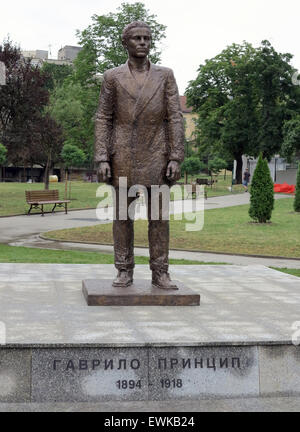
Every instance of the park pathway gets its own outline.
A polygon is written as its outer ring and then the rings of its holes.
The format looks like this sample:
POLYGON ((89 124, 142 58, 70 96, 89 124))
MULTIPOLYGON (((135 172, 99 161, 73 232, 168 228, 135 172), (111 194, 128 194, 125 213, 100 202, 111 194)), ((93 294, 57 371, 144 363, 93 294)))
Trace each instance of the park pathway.
MULTIPOLYGON (((107 223, 107 219, 113 210, 110 208, 106 214, 103 208, 98 213, 99 220, 97 217, 96 210, 86 210, 70 211, 67 216, 63 212, 59 212, 52 214, 47 214, 43 217, 40 215, 20 216, 0 218, 0 243, 9 243, 27 237, 55 230, 81 227, 107 223)), ((212 198, 205 201, 205 210, 237 206, 249 203, 249 194, 238 194, 212 198)), ((177 201, 171 204, 171 214, 177 214, 182 212, 182 201, 177 201)), ((185 203, 186 209, 192 209, 192 204, 196 201, 188 200, 185 203)), ((141 205, 140 208, 141 214, 145 213, 145 206, 141 205)), ((283 195, 278 195, 278 198, 283 198, 283 195)))
MULTIPOLYGON (((47 241, 40 238, 40 234, 50 231, 55 230, 89 226, 100 224, 107 223, 108 214, 112 212, 110 208, 107 215, 102 208, 98 213, 98 218, 95 210, 85 210, 73 211, 66 215, 64 213, 46 214, 44 218, 39 215, 9 217, 7 218, 0 218, 0 243, 8 243, 12 245, 19 246, 46 248, 60 250, 72 250, 95 251, 105 253, 112 253, 114 249, 110 246, 85 244, 58 242, 47 241)), ((182 259, 209 262, 219 262, 240 265, 253 265, 257 264, 285 268, 300 268, 300 260, 295 260, 276 258, 264 258, 211 253, 179 251, 170 251, 170 258, 175 259, 182 259)), ((243 205, 249 203, 249 194, 240 194, 209 198, 205 203, 205 210, 243 205)), ((171 209, 171 214, 177 214, 182 212, 182 201, 177 201, 172 204, 171 209)), ((140 248, 136 248, 135 251, 136 256, 149 256, 148 249, 140 248)), ((190 200, 185 203, 185 211, 192 211, 192 206, 195 201, 190 200)), ((140 211, 140 216, 145 214, 145 207, 141 204, 140 211)), ((276 195, 275 198, 279 199, 288 198, 285 195, 276 195)))

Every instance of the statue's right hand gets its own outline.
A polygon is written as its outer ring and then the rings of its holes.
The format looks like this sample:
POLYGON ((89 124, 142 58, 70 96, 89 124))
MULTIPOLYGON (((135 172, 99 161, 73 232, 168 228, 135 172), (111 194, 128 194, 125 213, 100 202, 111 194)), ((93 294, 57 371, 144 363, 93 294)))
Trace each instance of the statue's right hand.
POLYGON ((111 179, 111 168, 109 163, 107 162, 101 162, 99 165, 97 173, 100 181, 107 182, 111 179))

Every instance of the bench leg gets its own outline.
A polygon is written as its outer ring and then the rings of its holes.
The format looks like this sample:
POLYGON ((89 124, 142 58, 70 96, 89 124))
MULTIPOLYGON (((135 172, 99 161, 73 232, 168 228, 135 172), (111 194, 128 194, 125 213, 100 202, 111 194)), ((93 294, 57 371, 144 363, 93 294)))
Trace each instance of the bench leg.
POLYGON ((67 216, 68 212, 67 207, 67 203, 65 203, 65 213, 67 216))
POLYGON ((30 215, 31 211, 33 206, 31 204, 29 211, 28 210, 28 215, 30 215))
POLYGON ((53 214, 56 208, 57 204, 55 204, 52 210, 52 212, 53 214))
POLYGON ((43 203, 41 207, 42 213, 42 217, 44 217, 44 214, 43 203))

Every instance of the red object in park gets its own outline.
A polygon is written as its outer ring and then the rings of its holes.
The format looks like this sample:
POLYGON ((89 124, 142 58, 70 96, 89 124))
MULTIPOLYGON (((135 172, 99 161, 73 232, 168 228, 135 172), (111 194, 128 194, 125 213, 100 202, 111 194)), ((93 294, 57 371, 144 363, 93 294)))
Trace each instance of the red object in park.
POLYGON ((284 184, 274 184, 274 192, 277 193, 294 194, 296 189, 295 185, 289 185, 286 183, 282 183, 284 184))

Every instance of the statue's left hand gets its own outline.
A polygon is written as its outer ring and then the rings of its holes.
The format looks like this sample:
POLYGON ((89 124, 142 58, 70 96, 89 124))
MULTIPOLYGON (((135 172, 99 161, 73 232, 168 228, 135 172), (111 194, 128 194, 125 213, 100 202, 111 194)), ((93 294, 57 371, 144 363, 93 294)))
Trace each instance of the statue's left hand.
POLYGON ((180 165, 179 163, 175 161, 170 161, 167 170, 167 178, 171 181, 176 181, 180 179, 181 177, 181 172, 180 165))

